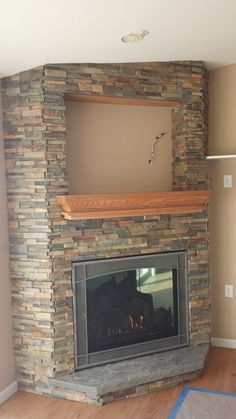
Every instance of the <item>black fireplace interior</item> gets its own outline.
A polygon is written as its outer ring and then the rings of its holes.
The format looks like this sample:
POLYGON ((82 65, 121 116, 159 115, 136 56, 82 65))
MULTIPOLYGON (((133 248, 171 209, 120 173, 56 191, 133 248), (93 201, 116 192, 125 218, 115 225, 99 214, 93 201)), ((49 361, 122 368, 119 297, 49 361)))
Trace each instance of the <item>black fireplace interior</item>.
POLYGON ((88 333, 88 346, 89 352, 95 352, 107 349, 111 349, 117 346, 122 346, 171 336, 177 334, 177 320, 176 269, 170 270, 163 270, 156 268, 146 268, 114 273, 99 277, 88 281, 87 288, 87 311, 88 333))
POLYGON ((75 323, 77 367, 82 368, 101 363, 105 363, 142 354, 184 346, 188 345, 187 322, 186 263, 186 252, 178 252, 144 256, 81 262, 74 262, 73 267, 73 272, 75 323))

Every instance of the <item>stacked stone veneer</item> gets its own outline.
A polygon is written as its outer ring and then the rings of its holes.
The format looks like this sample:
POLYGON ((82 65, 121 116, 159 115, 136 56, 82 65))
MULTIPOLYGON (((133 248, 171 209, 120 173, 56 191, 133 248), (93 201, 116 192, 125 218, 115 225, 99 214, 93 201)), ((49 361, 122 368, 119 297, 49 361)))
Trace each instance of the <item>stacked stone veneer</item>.
POLYGON ((72 65, 46 65, 2 80, 4 128, 8 191, 10 252, 13 306, 15 351, 18 377, 20 388, 40 392, 47 391, 47 379, 74 371, 73 314, 71 280, 71 259, 107 258, 111 256, 134 255, 144 253, 184 249, 188 250, 190 333, 191 345, 209 341, 208 245, 207 208, 204 213, 172 216, 134 217, 123 219, 71 222, 63 219, 55 200, 56 195, 68 193, 66 169, 65 143, 66 139, 64 94, 98 95, 178 101, 179 105, 172 111, 173 143, 173 189, 201 189, 206 187, 207 180, 205 159, 207 144, 207 73, 201 62, 183 62, 179 63, 72 65))

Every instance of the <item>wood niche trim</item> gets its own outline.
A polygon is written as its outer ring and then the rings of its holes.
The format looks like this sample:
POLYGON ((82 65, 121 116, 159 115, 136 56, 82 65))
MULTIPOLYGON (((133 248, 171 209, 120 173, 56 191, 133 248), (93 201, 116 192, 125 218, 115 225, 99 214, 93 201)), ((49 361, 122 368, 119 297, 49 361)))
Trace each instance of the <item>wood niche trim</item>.
POLYGON ((180 214, 200 212, 204 210, 205 203, 214 192, 210 190, 200 190, 196 191, 178 191, 156 192, 134 193, 106 194, 84 195, 73 195, 57 196, 57 203, 63 207, 62 215, 68 220, 81 220, 126 217, 151 215, 170 214, 180 214))
POLYGON ((168 107, 172 108, 176 106, 181 104, 181 102, 172 100, 162 100, 153 98, 151 99, 133 98, 119 97, 96 95, 87 95, 69 94, 65 94, 65 101, 80 102, 98 103, 103 104, 114 104, 121 105, 144 106, 149 106, 168 107))

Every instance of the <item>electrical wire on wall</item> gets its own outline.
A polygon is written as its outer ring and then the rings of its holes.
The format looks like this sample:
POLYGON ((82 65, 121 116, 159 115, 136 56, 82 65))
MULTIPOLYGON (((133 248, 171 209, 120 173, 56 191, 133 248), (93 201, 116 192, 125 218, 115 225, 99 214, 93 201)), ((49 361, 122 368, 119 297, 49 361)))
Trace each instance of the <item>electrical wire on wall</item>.
POLYGON ((167 133, 165 132, 160 132, 154 139, 152 143, 151 154, 151 156, 149 160, 148 161, 149 165, 150 164, 155 160, 157 156, 156 155, 156 146, 158 142, 159 139, 167 133))

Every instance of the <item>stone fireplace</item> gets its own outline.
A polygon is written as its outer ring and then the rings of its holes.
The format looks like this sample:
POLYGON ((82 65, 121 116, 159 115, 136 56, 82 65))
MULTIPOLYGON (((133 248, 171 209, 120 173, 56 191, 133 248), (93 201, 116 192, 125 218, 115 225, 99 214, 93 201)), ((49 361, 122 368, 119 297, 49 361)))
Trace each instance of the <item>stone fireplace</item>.
POLYGON ((172 116, 173 164, 173 190, 202 190, 207 188, 206 158, 207 150, 207 72, 202 62, 180 62, 172 63, 46 65, 2 80, 3 113, 8 195, 10 252, 15 352, 19 387, 24 390, 57 395, 63 397, 74 398, 69 394, 53 392, 48 380, 75 373, 75 355, 72 278, 72 261, 85 261, 134 256, 166 252, 186 251, 188 271, 187 275, 189 330, 190 347, 194 348, 202 344, 209 344, 209 314, 210 310, 208 268, 208 213, 206 205, 201 212, 121 217, 106 219, 65 220, 55 197, 68 194, 65 147, 66 137, 65 112, 65 99, 75 100, 78 95, 159 101, 163 105, 173 106, 172 116))

